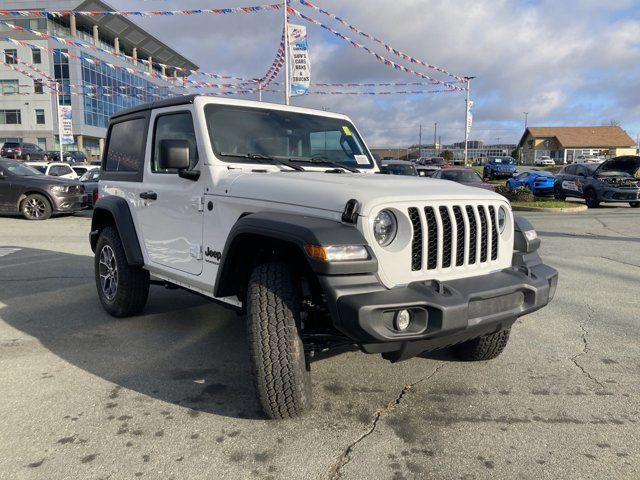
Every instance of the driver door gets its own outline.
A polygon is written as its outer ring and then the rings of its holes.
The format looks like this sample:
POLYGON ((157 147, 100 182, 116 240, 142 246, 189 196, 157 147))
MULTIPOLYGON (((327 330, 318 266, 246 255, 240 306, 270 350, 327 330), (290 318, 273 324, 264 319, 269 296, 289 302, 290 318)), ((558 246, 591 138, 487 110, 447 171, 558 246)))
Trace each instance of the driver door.
POLYGON ((151 262, 164 270, 169 268, 193 275, 201 275, 203 268, 203 207, 204 181, 200 179, 195 181, 179 177, 178 171, 161 169, 159 165, 161 151, 159 147, 163 140, 187 140, 189 144, 190 171, 199 165, 198 148, 192 114, 182 106, 152 112, 151 120, 152 146, 149 160, 145 162, 144 175, 140 197, 144 200, 136 204, 136 214, 141 230, 144 247, 151 262))

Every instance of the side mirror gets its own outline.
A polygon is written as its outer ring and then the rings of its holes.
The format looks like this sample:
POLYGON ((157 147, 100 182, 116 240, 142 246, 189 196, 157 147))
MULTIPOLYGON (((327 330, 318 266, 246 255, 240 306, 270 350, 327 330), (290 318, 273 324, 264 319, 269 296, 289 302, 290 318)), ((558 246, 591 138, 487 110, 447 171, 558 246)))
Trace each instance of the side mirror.
POLYGON ((186 170, 190 167, 190 162, 189 158, 190 154, 189 142, 186 140, 162 140, 160 143, 160 149, 159 168, 163 170, 167 169, 186 170))

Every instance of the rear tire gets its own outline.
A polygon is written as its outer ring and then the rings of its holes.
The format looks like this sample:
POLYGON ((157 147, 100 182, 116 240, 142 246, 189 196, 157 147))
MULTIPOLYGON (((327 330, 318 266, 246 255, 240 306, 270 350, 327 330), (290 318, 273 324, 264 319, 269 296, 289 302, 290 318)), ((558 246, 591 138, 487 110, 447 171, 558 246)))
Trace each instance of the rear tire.
POLYGON ((563 201, 567 198, 565 194, 564 194, 560 185, 556 184, 554 187, 554 195, 555 199, 563 201))
POLYGON ((273 419, 284 419, 297 417, 310 408, 311 402, 311 380, 309 366, 305 354, 300 328, 300 295, 298 286, 289 267, 284 262, 272 262, 257 266, 250 276, 247 295, 247 324, 251 367, 257 396, 266 415, 273 419))
POLYGON ((636 201, 634 202, 630 202, 629 204, 631 208, 640 208, 640 201, 636 201))
POLYGON ((600 201, 598 201, 596 193, 593 189, 589 189, 584 192, 584 198, 588 208, 598 208, 600 205, 600 201))
POLYGON ((138 266, 129 266, 120 237, 115 227, 106 227, 101 232, 96 245, 94 264, 95 279, 100 301, 104 309, 111 315, 115 317, 126 317, 136 315, 142 311, 148 299, 150 281, 149 272, 138 266))
POLYGON ((52 214, 52 207, 50 202, 45 196, 38 194, 30 194, 22 202, 20 206, 20 210, 25 219, 30 220, 45 220, 50 218, 52 214))
POLYGON ((493 359, 499 356, 504 350, 508 342, 510 334, 510 328, 498 332, 473 339, 454 346, 453 351, 460 359, 467 361, 484 361, 493 359))

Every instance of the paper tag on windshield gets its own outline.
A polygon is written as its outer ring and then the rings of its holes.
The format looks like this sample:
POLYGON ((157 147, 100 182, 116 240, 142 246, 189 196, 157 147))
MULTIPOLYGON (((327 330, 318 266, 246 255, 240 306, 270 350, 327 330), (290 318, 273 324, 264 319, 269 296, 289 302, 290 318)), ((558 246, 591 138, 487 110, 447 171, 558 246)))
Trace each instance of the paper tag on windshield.
POLYGON ((357 164, 360 165, 367 165, 369 164, 369 160, 367 156, 365 155, 354 155, 354 158, 357 164))
POLYGON ((345 135, 347 136, 351 136, 352 134, 350 128, 347 126, 342 126, 342 129, 345 135))

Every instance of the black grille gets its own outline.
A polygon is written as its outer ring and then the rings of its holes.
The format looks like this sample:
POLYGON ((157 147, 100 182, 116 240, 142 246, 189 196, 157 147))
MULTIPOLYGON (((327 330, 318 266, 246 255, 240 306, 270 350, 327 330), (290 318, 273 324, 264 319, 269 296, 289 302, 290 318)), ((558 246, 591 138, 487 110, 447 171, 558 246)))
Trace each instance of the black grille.
POLYGON ((483 206, 479 206, 478 210, 480 218, 480 222, 482 231, 481 236, 481 255, 480 262, 486 262, 488 257, 488 224, 485 210, 483 206))
POLYGON ((453 211, 457 226, 457 239, 456 262, 456 266, 462 266, 464 263, 464 254, 466 247, 465 229, 465 225, 461 208, 458 206, 454 206, 453 211))
POLYGON ((450 215, 448 210, 446 206, 441 206, 439 210, 443 227, 443 245, 442 268, 447 268, 451 267, 452 255, 452 225, 450 215))
POLYGON ((422 252, 423 240, 422 227, 418 209, 413 207, 408 209, 408 213, 413 227, 412 254, 411 261, 412 271, 418 271, 422 269, 422 252))
POLYGON ((477 223, 473 207, 468 205, 466 208, 467 215, 469 222, 469 264, 475 264, 477 255, 477 223))
POLYGON ((491 217, 492 222, 491 241, 491 259, 496 260, 498 256, 498 221, 496 215, 495 209, 493 206, 489 206, 489 210, 491 217))
POLYGON ((432 207, 425 207, 425 213, 427 226, 428 244, 428 250, 427 269, 431 270, 437 268, 438 228, 434 210, 432 207))

